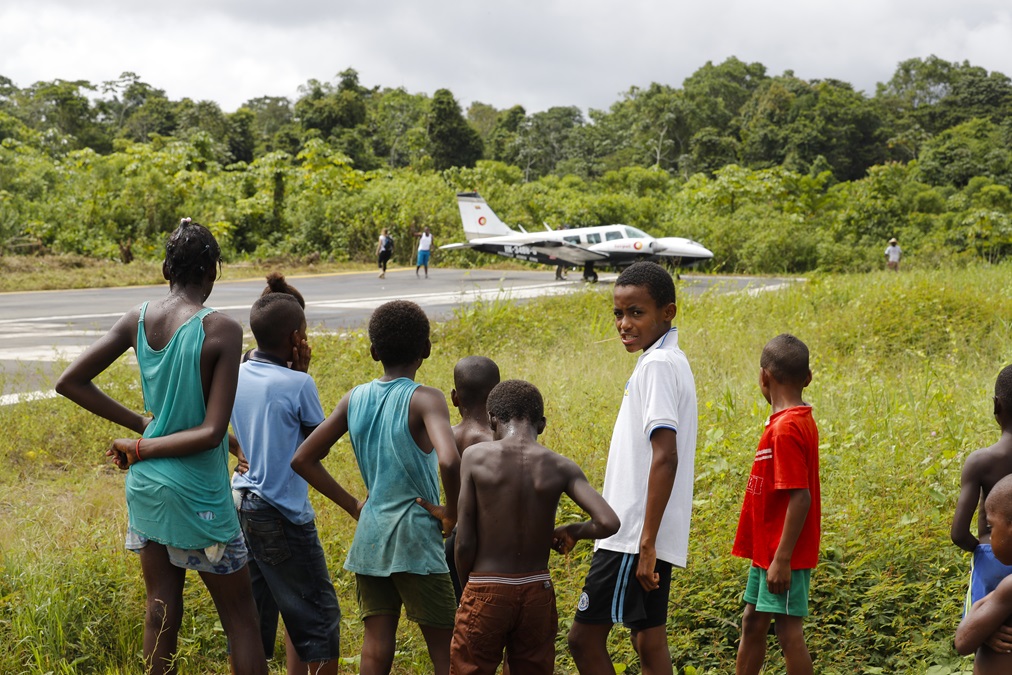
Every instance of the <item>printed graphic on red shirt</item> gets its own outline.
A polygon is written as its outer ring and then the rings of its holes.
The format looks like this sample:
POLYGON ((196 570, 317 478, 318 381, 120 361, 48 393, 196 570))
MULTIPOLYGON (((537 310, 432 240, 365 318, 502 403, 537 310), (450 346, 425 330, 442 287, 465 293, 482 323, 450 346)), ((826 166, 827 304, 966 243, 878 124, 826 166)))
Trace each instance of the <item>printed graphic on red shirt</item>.
POLYGON ((752 560, 754 564, 764 569, 769 568, 780 541, 791 489, 809 489, 811 502, 805 523, 791 558, 791 569, 810 569, 815 567, 818 559, 821 521, 821 503, 818 461, 818 432, 809 406, 797 406, 778 412, 771 417, 758 446, 746 488, 732 554, 752 560))

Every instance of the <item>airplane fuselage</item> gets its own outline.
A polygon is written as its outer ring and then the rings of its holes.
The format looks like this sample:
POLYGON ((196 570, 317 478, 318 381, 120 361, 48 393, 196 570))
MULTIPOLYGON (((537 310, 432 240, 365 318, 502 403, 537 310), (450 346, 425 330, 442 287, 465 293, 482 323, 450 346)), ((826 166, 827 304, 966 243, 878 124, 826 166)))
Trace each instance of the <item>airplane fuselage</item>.
POLYGON ((648 259, 684 266, 712 258, 713 254, 699 243, 681 237, 668 237, 656 238, 634 227, 622 224, 552 230, 546 226, 546 230, 534 232, 516 231, 501 221, 476 192, 467 192, 456 195, 467 242, 450 244, 440 247, 444 249, 468 248, 495 255, 544 264, 583 267, 585 277, 595 279, 594 267, 623 267, 636 261, 648 259))

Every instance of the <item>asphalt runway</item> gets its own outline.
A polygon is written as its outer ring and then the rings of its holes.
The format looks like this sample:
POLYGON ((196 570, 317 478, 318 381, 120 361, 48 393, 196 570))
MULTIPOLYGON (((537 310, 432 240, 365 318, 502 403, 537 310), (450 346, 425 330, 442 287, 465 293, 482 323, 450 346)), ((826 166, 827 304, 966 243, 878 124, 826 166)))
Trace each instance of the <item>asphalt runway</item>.
MULTIPOLYGON (((0 406, 33 398, 53 396, 52 382, 65 365, 103 333, 129 308, 167 293, 167 285, 158 286, 8 293, 0 294, 0 406)), ((304 295, 310 333, 326 331, 336 332, 363 327, 374 308, 393 299, 406 299, 416 302, 435 320, 451 318, 455 309, 478 301, 506 300, 521 301, 535 297, 574 292, 585 288, 578 271, 571 271, 567 281, 554 281, 554 270, 518 271, 430 269, 429 278, 418 278, 412 269, 388 271, 385 280, 364 272, 288 277, 289 282, 304 295)), ((266 285, 262 278, 246 280, 217 282, 206 304, 232 316, 248 329, 249 307, 266 285)), ((715 286, 726 292, 759 292, 778 288, 792 279, 691 275, 683 275, 679 283, 679 293, 700 293, 715 286)), ((599 285, 610 285, 616 274, 601 274, 599 285)))

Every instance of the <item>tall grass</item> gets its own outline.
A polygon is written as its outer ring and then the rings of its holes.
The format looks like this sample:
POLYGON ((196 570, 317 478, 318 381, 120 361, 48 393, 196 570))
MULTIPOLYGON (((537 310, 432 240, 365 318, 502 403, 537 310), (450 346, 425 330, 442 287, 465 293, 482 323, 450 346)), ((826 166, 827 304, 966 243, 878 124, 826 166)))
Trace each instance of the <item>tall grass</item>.
MULTIPOLYGON (((712 293, 679 299, 679 337, 696 374, 700 416, 689 568, 674 572, 668 636, 677 668, 686 673, 732 672, 747 562, 729 556, 743 488, 768 408, 757 387, 759 350, 771 336, 787 330, 806 340, 813 354, 814 381, 806 393, 820 426, 823 493, 823 558, 813 577, 807 638, 820 673, 959 672, 968 665, 950 647, 968 574, 968 559, 947 540, 961 464, 967 453, 998 438, 989 403, 996 373, 1008 362, 1012 333, 1011 267, 814 277, 806 283, 762 295, 712 293)), ((121 475, 103 463, 105 444, 121 432, 61 399, 0 408, 6 443, 0 445, 0 565, 0 673, 139 672, 143 588, 137 559, 121 548, 126 519, 121 475)), ((504 377, 529 379, 545 396, 548 427, 541 441, 575 459, 599 487, 620 392, 635 362, 613 338, 608 288, 570 297, 545 299, 517 306, 497 301, 478 305, 433 328, 433 355, 421 368, 419 380, 449 392, 454 361, 467 354, 483 353, 498 361, 504 377)), ((314 494, 318 522, 345 616, 341 630, 347 672, 353 672, 362 636, 351 575, 340 569, 354 530, 349 517, 314 494)), ((349 387, 378 375, 363 334, 316 338, 312 370, 328 410, 349 387)), ((179 658, 183 672, 223 672, 226 666, 225 643, 211 603, 199 580, 189 579, 179 658)), ((552 556, 562 624, 557 672, 575 673, 564 639, 591 555, 586 543, 566 558, 552 556)), ((399 635, 395 673, 427 673, 424 642, 416 628, 405 620, 399 635)), ((364 494, 349 444, 343 439, 326 460, 331 471, 357 495, 364 494)), ((105 375, 101 385, 141 408, 135 372, 124 362, 105 375)), ((631 674, 640 670, 626 634, 618 628, 609 643, 614 662, 631 674)), ((560 521, 581 516, 568 500, 561 505, 560 521)), ((768 672, 784 671, 775 647, 768 658, 768 672)))

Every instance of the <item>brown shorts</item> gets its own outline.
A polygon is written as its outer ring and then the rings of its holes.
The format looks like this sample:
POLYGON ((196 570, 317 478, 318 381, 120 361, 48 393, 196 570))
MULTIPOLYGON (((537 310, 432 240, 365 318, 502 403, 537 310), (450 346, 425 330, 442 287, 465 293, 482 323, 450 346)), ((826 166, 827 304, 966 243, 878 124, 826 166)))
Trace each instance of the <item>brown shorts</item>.
POLYGON ((457 615, 451 646, 451 674, 458 675, 485 673, 493 674, 502 660, 505 648, 511 672, 551 675, 554 671, 555 651, 555 638, 558 631, 558 618, 554 589, 547 571, 537 573, 505 574, 473 573, 465 587, 457 615))

